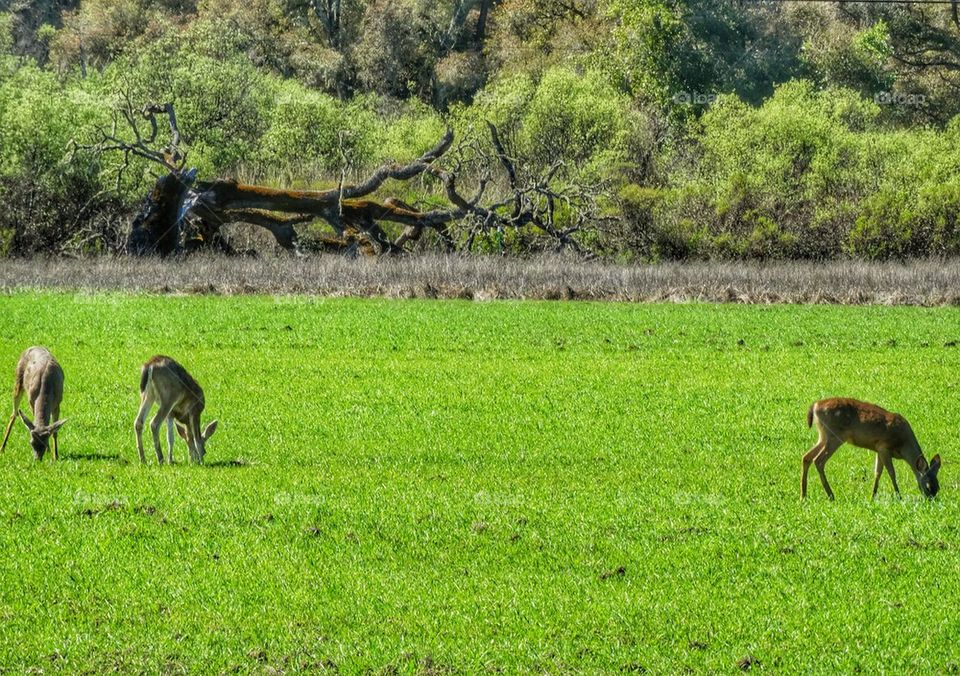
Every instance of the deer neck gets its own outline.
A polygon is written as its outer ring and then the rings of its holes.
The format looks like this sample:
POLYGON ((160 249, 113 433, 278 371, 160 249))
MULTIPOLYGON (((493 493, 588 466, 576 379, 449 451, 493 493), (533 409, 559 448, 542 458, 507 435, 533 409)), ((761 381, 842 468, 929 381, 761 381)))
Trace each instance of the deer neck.
POLYGON ((50 396, 50 384, 45 376, 43 377, 40 384, 38 395, 34 403, 33 410, 34 424, 46 426, 50 423, 51 414, 52 415, 49 404, 50 396))
POLYGON ((924 466, 927 464, 922 451, 918 445, 915 443, 905 447, 902 452, 902 457, 909 465, 912 472, 918 479, 924 473, 917 468, 917 460, 923 458, 924 460, 924 466))

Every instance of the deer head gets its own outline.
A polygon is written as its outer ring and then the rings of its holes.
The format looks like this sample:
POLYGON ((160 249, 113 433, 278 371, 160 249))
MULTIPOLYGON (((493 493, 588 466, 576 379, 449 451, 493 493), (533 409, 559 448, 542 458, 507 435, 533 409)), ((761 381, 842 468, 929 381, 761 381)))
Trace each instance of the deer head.
POLYGON ((922 456, 917 459, 915 469, 917 479, 920 490, 926 497, 931 498, 935 497, 939 490, 938 474, 941 464, 940 454, 936 454, 928 465, 926 461, 922 456))
POLYGON ((207 424, 203 431, 199 434, 194 445, 192 445, 189 437, 188 430, 186 425, 178 421, 176 425, 178 434, 185 440, 190 448, 191 455, 198 463, 202 464, 205 453, 205 442, 215 433, 218 423, 216 419, 207 424))
POLYGON ((61 419, 50 425, 38 425, 30 421, 22 411, 18 411, 20 418, 30 433, 30 441, 34 454, 35 459, 38 461, 42 460, 43 456, 48 449, 51 436, 66 422, 66 419, 61 419))

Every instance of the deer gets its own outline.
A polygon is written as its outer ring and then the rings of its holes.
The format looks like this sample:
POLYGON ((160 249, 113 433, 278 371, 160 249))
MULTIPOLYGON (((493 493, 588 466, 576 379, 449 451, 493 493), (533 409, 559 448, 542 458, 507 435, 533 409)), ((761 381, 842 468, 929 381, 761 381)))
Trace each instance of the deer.
POLYGON ((889 476, 898 499, 900 494, 892 459, 900 459, 907 462, 915 476, 922 494, 929 498, 935 497, 939 489, 938 474, 941 464, 939 453, 928 464, 910 425, 903 416, 866 402, 845 398, 829 398, 812 403, 807 414, 808 428, 816 424, 819 437, 817 442, 802 458, 801 499, 806 498, 808 471, 811 463, 815 465, 828 498, 835 499, 825 473, 825 464, 844 442, 876 452, 876 456, 872 497, 876 498, 881 476, 884 468, 889 476))
POLYGON ((58 445, 58 431, 67 420, 59 417, 63 393, 64 373, 61 367, 50 351, 43 347, 35 346, 28 348, 21 354, 16 367, 13 391, 13 412, 8 422, 0 448, 0 452, 4 451, 16 419, 18 415, 30 434, 30 441, 35 460, 41 461, 49 446, 49 440, 53 438, 53 460, 59 460, 58 445), (31 421, 20 409, 20 404, 24 393, 28 396, 35 420, 31 421))
POLYGON ((158 404, 158 409, 150 424, 158 465, 164 461, 160 440, 159 429, 163 422, 167 421, 168 463, 173 465, 174 425, 179 435, 187 442, 190 461, 199 464, 203 463, 206 443, 216 430, 218 424, 216 420, 209 423, 201 433, 200 418, 205 406, 204 392, 193 377, 177 361, 162 355, 155 355, 142 365, 140 384, 141 404, 134 423, 140 463, 146 463, 142 437, 144 422, 154 403, 158 404))

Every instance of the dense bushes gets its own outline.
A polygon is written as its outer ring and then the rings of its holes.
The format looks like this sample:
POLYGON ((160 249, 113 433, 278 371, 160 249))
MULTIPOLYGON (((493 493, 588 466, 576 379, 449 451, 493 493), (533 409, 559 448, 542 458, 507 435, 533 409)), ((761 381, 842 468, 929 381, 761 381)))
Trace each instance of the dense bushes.
POLYGON ((687 243, 678 250, 703 256, 768 258, 773 257, 829 258, 845 254, 873 258, 960 254, 956 225, 960 144, 955 125, 940 133, 931 130, 889 131, 877 126, 878 106, 844 89, 817 90, 808 82, 798 81, 783 86, 760 108, 751 107, 734 98, 722 98, 701 119, 693 157, 675 168, 656 208, 654 221, 665 242, 652 244, 652 253, 677 251, 677 236, 687 243))
POLYGON ((0 254, 32 251, 59 252, 71 245, 78 251, 100 251, 116 247, 116 231, 119 224, 119 201, 104 192, 99 168, 95 163, 67 161, 69 142, 76 137, 82 141, 84 131, 107 121, 107 112, 96 94, 80 82, 61 83, 54 75, 28 62, 18 67, 11 59, 0 59, 0 202, 0 254))
POLYGON ((490 120, 514 141, 513 151, 539 166, 546 166, 559 159, 580 167, 592 163, 601 163, 624 152, 629 122, 629 98, 610 84, 604 75, 596 72, 578 72, 568 67, 559 66, 547 69, 539 79, 522 73, 493 84, 478 96, 471 109, 466 111, 464 116, 477 122, 490 120))

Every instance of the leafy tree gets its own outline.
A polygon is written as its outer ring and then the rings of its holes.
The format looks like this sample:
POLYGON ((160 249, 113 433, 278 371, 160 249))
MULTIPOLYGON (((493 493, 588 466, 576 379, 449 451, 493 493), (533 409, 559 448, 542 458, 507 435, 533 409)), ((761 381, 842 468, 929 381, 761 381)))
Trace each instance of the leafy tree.
POLYGON ((599 63, 617 76, 625 88, 644 99, 675 107, 681 114, 698 113, 705 107, 699 102, 712 100, 713 95, 731 92, 752 103, 758 103, 771 93, 774 86, 795 76, 800 70, 800 40, 787 30, 785 10, 778 4, 751 3, 746 5, 732 0, 617 0, 609 5, 608 11, 615 24, 613 39, 595 56, 599 63))
POLYGON ((836 6, 803 7, 794 10, 793 23, 805 40, 804 58, 813 76, 826 83, 849 87, 882 103, 885 117, 900 123, 931 122, 943 125, 960 111, 960 30, 949 5, 933 7, 923 6, 853 3, 836 6))
POLYGON ((191 162, 206 172, 214 174, 232 171, 250 156, 266 126, 271 93, 266 76, 231 48, 238 35, 220 30, 211 24, 197 23, 187 32, 168 31, 159 39, 141 49, 114 62, 105 72, 105 91, 113 93, 114 106, 141 105, 145 102, 172 102, 181 118, 181 130, 192 155, 191 162))
POLYGON ((364 15, 361 34, 354 51, 361 83, 369 91, 404 98, 414 95, 429 99, 434 53, 433 46, 425 39, 429 32, 429 25, 412 0, 376 0, 368 6, 364 15))

